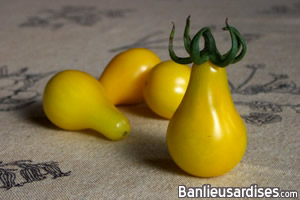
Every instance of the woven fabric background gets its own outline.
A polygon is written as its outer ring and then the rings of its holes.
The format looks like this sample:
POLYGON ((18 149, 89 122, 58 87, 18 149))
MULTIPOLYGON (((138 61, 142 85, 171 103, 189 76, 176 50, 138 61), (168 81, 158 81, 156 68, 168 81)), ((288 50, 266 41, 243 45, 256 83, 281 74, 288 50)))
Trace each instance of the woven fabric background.
POLYGON ((178 195, 178 185, 185 185, 189 187, 200 187, 204 184, 222 187, 247 187, 253 184, 263 187, 279 187, 283 190, 300 190, 300 59, 299 55, 300 39, 300 1, 258 0, 248 1, 186 0, 142 1, 134 0, 98 0, 74 1, 58 0, 47 1, 43 0, 0 0, 0 176, 8 178, 0 181, 0 198, 5 200, 26 199, 36 200, 47 199, 176 199, 178 195), (125 140, 113 142, 92 131, 65 131, 57 128, 48 121, 43 112, 41 103, 43 90, 47 82, 56 72, 66 69, 78 69, 89 73, 98 78, 111 58, 121 51, 133 47, 143 47, 151 49, 163 60, 168 60, 168 37, 172 26, 171 21, 176 23, 175 46, 177 54, 184 55, 182 36, 187 15, 191 15, 191 33, 195 34, 202 27, 211 26, 219 47, 224 53, 230 46, 230 38, 227 32, 221 31, 227 16, 230 24, 238 28, 247 41, 248 51, 244 59, 240 62, 227 68, 228 78, 235 87, 232 94, 237 109, 245 121, 248 132, 248 145, 246 153, 240 164, 223 176, 212 178, 197 178, 186 174, 175 165, 168 154, 165 138, 168 121, 157 116, 144 104, 118 107, 128 118, 132 127, 132 132, 125 140))

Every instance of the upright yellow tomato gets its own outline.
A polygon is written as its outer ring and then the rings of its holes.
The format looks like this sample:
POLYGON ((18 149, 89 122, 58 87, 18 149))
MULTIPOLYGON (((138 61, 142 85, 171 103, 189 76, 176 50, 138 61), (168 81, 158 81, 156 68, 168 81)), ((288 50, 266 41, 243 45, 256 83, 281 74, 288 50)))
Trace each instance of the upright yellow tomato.
POLYGON ((232 43, 231 49, 223 55, 220 54, 216 47, 215 41, 209 28, 205 27, 198 31, 192 40, 189 36, 189 19, 188 17, 184 35, 185 47, 190 56, 183 58, 177 57, 174 52, 172 43, 174 35, 175 28, 174 25, 170 37, 169 52, 172 59, 177 62, 183 64, 193 63, 192 67, 190 80, 185 94, 178 108, 172 117, 169 123, 166 138, 169 152, 173 160, 181 169, 190 174, 201 177, 210 177, 222 175, 234 168, 241 160, 246 150, 247 142, 247 131, 244 122, 235 108, 230 92, 226 70, 226 66, 237 62, 242 59, 246 52, 246 44, 240 34, 235 28, 228 25, 227 20, 225 29, 230 32, 232 43), (199 41, 202 36, 205 42, 204 47, 201 51, 199 45, 199 41))
POLYGON ((159 57, 155 53, 150 50, 143 48, 134 48, 125 51, 115 56, 110 62, 105 69, 99 80, 102 84, 106 92, 108 97, 114 105, 127 104, 134 104, 142 102, 144 100, 143 95, 143 88, 147 74, 154 66, 160 62, 159 57))
POLYGON ((246 128, 240 116, 235 109, 230 93, 225 68, 221 68, 208 61, 200 65, 193 65, 190 82, 185 95, 180 105, 171 119, 168 127, 167 140, 169 152, 176 164, 180 166, 185 171, 193 175, 204 177, 219 176, 229 171, 239 163, 245 153, 247 141, 246 128))
POLYGON ((188 84, 191 71, 191 68, 187 65, 178 64, 171 60, 160 63, 153 68, 151 70, 146 80, 144 88, 144 97, 147 104, 151 110, 162 117, 169 119, 171 118, 179 105, 185 93, 188 84))

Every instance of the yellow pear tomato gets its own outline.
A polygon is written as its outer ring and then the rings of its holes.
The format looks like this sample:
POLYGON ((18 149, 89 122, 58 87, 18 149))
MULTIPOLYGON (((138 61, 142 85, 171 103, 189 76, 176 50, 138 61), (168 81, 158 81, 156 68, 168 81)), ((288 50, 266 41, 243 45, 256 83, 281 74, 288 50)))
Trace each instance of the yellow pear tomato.
POLYGON ((146 80, 144 88, 144 97, 147 104, 151 110, 160 116, 169 119, 171 118, 179 105, 185 93, 188 84, 191 71, 191 68, 187 65, 178 64, 171 60, 169 60, 160 63, 153 68, 151 70, 146 80))
POLYGON ((152 51, 148 49, 142 48, 133 48, 120 53, 115 56, 106 67, 99 80, 103 86, 106 91, 107 95, 110 100, 114 105, 127 104, 134 104, 142 102, 144 100, 143 95, 143 88, 147 74, 154 66, 160 62, 160 58, 152 51))
POLYGON ((189 18, 188 16, 184 36, 184 44, 189 57, 182 58, 177 56, 173 49, 173 42, 175 27, 171 31, 169 43, 169 53, 171 58, 176 62, 183 64, 193 63, 192 67, 190 80, 185 94, 178 108, 172 117, 168 126, 166 139, 169 153, 176 164, 184 171, 192 175, 202 177, 211 177, 223 175, 233 169, 242 159, 246 150, 247 144, 247 132, 245 124, 236 109, 231 95, 227 76, 226 67, 239 61, 244 57, 247 48, 244 40, 236 28, 229 26, 227 19, 224 29, 229 31, 232 43, 231 49, 222 56, 216 46, 215 40, 209 28, 205 27, 199 30, 192 39, 189 35, 189 18), (204 47, 201 51, 199 46, 200 38, 204 40, 204 47))
POLYGON ((226 173, 236 166, 242 158, 246 150, 247 142, 247 137, 246 128, 242 119, 236 110, 231 96, 225 69, 217 66, 209 62, 199 65, 193 65, 191 74, 191 78, 185 95, 181 103, 169 123, 167 133, 167 141, 169 153, 177 165, 187 172, 195 176, 206 177, 218 176, 226 173))
POLYGON ((87 73, 75 70, 66 70, 58 73, 49 80, 44 90, 43 99, 43 105, 44 111, 49 120, 57 126, 67 130, 75 130, 92 129, 101 133, 106 137, 112 140, 118 140, 126 137, 130 131, 130 125, 128 120, 125 115, 120 112, 108 99, 102 86, 97 79, 87 73))

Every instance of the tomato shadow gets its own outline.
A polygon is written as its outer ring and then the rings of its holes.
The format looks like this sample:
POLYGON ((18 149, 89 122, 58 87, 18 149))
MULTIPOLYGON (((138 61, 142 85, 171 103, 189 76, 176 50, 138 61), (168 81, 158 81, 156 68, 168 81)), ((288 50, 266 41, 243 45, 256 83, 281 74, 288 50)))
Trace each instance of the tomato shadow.
POLYGON ((133 130, 130 138, 126 139, 129 140, 122 145, 122 151, 119 151, 126 157, 148 168, 154 168, 164 173, 170 173, 176 175, 180 175, 187 176, 187 174, 180 169, 173 161, 170 156, 167 149, 167 145, 165 139, 165 133, 161 133, 157 132, 156 135, 151 135, 145 131, 137 131, 133 130))
POLYGON ((175 175, 179 175, 187 177, 189 177, 189 175, 187 174, 176 165, 171 158, 158 158, 154 159, 149 159, 144 160, 146 164, 155 168, 159 170, 167 173, 171 173, 175 175))
POLYGON ((82 134, 91 136, 95 138, 97 138, 108 141, 112 141, 110 140, 104 136, 100 133, 94 130, 90 129, 85 129, 87 130, 75 131, 71 131, 74 132, 76 134, 82 134))
POLYGON ((27 121, 32 124, 36 124, 35 125, 44 127, 48 129, 56 130, 60 130, 60 129, 51 123, 48 119, 44 113, 42 103, 39 101, 38 101, 21 110, 21 116, 27 121))
POLYGON ((146 103, 139 103, 141 104, 129 105, 121 105, 116 107, 120 109, 121 110, 127 112, 136 116, 146 118, 155 119, 168 120, 166 119, 161 117, 155 113, 148 107, 146 103))
POLYGON ((61 131, 72 132, 75 134, 82 134, 89 135, 94 137, 99 138, 106 140, 109 140, 101 134, 96 131, 89 129, 77 131, 71 131, 62 129, 56 126, 48 119, 43 110, 42 102, 39 101, 21 110, 21 115, 24 119, 30 123, 35 125, 41 127, 55 131, 61 131))

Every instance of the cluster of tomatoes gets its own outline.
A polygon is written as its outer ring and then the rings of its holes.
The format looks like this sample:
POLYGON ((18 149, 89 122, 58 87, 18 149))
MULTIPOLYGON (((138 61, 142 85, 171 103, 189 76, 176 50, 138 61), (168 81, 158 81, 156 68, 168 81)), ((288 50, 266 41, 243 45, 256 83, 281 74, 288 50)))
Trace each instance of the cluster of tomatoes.
POLYGON ((108 97, 114 105, 121 105, 136 104, 145 101, 151 110, 160 116, 164 118, 170 119, 180 103, 186 90, 189 80, 191 69, 188 65, 179 64, 171 60, 163 61, 152 51, 144 48, 134 48, 125 51, 115 56, 105 69, 100 78, 100 81, 106 91, 108 97))
MULTIPOLYGON (((115 106, 120 105, 137 104, 145 101, 151 110, 163 118, 170 119, 167 131, 166 138, 169 153, 176 164, 183 170, 192 175, 203 177, 219 176, 233 169, 241 160, 246 150, 247 142, 247 131, 242 119, 236 110, 231 96, 226 73, 226 66, 237 62, 242 59, 246 51, 245 43, 235 28, 228 25, 227 20, 225 29, 230 31, 232 42, 232 49, 222 56, 215 47, 215 42, 208 28, 202 28, 191 41, 186 37, 185 46, 190 57, 180 58, 175 55, 172 49, 172 44, 168 46, 171 60, 161 62, 160 58, 153 52, 144 48, 133 48, 116 55, 106 67, 99 80, 87 73, 76 70, 66 70, 58 73, 50 79, 45 88, 43 98, 43 108, 50 121, 59 127, 68 130, 94 129, 110 140, 119 140, 125 138, 130 132, 131 127, 128 118, 115 106), (206 47, 200 51, 198 43, 200 36, 205 33, 206 47), (177 63, 193 63, 191 68, 187 65, 177 63), (238 54, 239 49, 243 46, 242 52, 238 54)), ((174 34, 174 26, 169 40, 171 41, 174 34)), ((187 18, 187 27, 190 25, 187 18)))
POLYGON ((87 73, 76 70, 68 70, 62 71, 56 74, 50 79, 45 88, 43 96, 43 106, 45 114, 52 123, 61 128, 67 130, 75 130, 92 129, 99 132, 109 139, 114 140, 122 139, 128 135, 130 131, 130 123, 126 116, 117 109, 116 105, 124 105, 141 103, 145 100, 149 106, 154 112, 163 117, 169 119, 174 113, 183 97, 187 87, 191 70, 189 66, 178 64, 171 60, 162 62, 156 54, 150 50, 143 48, 133 48, 120 53, 114 57, 106 67, 99 80, 87 73))

